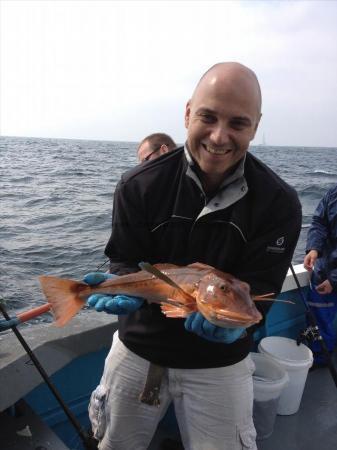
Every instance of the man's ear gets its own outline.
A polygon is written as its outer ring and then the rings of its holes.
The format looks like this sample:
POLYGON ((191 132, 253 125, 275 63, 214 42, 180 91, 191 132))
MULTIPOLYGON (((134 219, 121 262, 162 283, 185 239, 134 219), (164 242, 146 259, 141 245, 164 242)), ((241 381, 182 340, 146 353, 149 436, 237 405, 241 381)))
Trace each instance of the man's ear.
POLYGON ((190 117, 191 105, 191 100, 189 100, 186 105, 185 114, 185 128, 188 128, 189 126, 190 117))
POLYGON ((261 119, 262 115, 262 113, 260 113, 259 119, 257 121, 255 126, 255 130, 254 130, 256 134, 257 129, 261 119))
POLYGON ((166 144, 162 144, 161 147, 161 154, 165 154, 165 153, 169 152, 169 149, 166 144))
POLYGON ((251 140, 253 140, 255 138, 256 132, 258 128, 262 115, 261 113, 254 127, 253 134, 251 140))

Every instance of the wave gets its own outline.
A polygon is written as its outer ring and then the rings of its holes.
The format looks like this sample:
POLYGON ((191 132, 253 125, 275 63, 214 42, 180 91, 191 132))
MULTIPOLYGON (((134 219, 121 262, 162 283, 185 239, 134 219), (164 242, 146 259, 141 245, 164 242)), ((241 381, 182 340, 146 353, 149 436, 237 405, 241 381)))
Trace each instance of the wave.
POLYGON ((41 204, 42 203, 46 202, 46 199, 44 198, 39 198, 35 199, 29 200, 28 201, 24 203, 25 208, 26 207, 29 207, 41 204))
POLYGON ((298 195, 303 197, 311 197, 313 201, 314 200, 318 198, 320 200, 327 191, 329 188, 333 187, 333 183, 330 187, 330 185, 325 185, 321 186, 313 185, 306 186, 302 188, 298 188, 297 191, 298 195))
POLYGON ((337 177, 337 173, 335 172, 330 171, 321 169, 319 169, 309 172, 307 172, 307 175, 318 175, 326 177, 337 177))
POLYGON ((12 177, 9 181, 12 183, 26 182, 30 182, 34 180, 35 179, 31 176, 24 176, 22 177, 12 177))

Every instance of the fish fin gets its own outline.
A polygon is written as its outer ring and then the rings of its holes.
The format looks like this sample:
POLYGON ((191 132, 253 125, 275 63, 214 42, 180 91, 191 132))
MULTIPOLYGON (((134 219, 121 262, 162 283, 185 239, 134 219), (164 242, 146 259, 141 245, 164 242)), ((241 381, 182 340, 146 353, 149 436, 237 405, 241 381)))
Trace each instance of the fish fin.
POLYGON ((252 298, 254 302, 269 301, 273 302, 286 303, 291 304, 295 304, 296 302, 290 300, 286 300, 273 298, 260 298, 260 296, 257 298, 252 298))
POLYGON ((273 296, 275 296, 275 293, 273 292, 270 293, 262 294, 261 295, 257 294, 259 295, 254 295, 252 296, 253 300, 262 300, 266 298, 269 299, 273 299, 273 296))
POLYGON ((213 271, 215 270, 214 267, 211 266, 203 263, 196 262, 194 263, 190 264, 186 267, 202 270, 208 269, 213 271))
POLYGON ((184 308, 164 303, 160 305, 162 313, 167 317, 170 318, 184 318, 188 316, 190 314, 184 308))
POLYGON ((195 299, 189 293, 184 290, 173 280, 165 274, 162 272, 156 267, 146 262, 141 262, 138 264, 141 269, 153 275, 167 284, 176 289, 181 293, 185 300, 189 302, 195 302, 195 299))
POLYGON ((153 264, 153 268, 154 267, 161 271, 164 270, 173 269, 181 267, 174 264, 166 263, 159 263, 157 264, 153 264))
POLYGON ((79 294, 88 288, 87 284, 73 280, 63 279, 52 276, 40 276, 39 279, 43 292, 48 301, 51 305, 52 311, 56 321, 56 325, 61 327, 71 320, 84 305, 84 300, 80 298, 79 294))
POLYGON ((277 299, 272 297, 270 297, 275 295, 275 293, 266 293, 268 294, 257 295, 253 295, 252 298, 253 301, 258 301, 256 302, 263 301, 268 301, 286 303, 295 304, 295 302, 289 300, 277 299))

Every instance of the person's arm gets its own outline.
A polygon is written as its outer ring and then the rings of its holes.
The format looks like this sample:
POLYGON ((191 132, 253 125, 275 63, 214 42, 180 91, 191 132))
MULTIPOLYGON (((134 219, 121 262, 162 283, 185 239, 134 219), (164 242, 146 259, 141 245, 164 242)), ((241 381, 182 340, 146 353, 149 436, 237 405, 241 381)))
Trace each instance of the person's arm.
MULTIPOLYGON (((322 256, 325 247, 329 239, 329 215, 330 195, 331 191, 328 191, 319 203, 313 215, 312 223, 308 231, 306 250, 307 253, 304 259, 304 267, 308 270, 312 270, 315 263, 316 259, 322 256)), ((322 295, 329 294, 333 291, 337 292, 337 249, 333 249, 328 258, 327 269, 328 275, 326 280, 316 286, 316 290, 322 295)))
POLYGON ((313 215, 312 222, 307 234, 306 253, 307 255, 311 250, 315 250, 317 253, 317 257, 320 257, 322 253, 327 240, 328 234, 328 224, 327 211, 328 195, 325 195, 319 203, 313 215))
MULTIPOLYGON (((273 293, 278 296, 281 289, 288 270, 290 266, 295 248, 300 234, 302 217, 301 210, 301 206, 295 194, 292 196, 283 196, 275 200, 273 206, 273 210, 269 210, 269 216, 264 218, 264 221, 255 236, 247 242, 245 251, 241 259, 241 263, 235 275, 250 284, 252 294, 260 294, 273 293)), ((272 305, 272 302, 256 302, 257 307, 264 317, 272 305)))
MULTIPOLYGON (((118 184, 115 191, 114 197, 112 219, 112 233, 106 248, 105 254, 110 258, 110 274, 105 274, 100 272, 90 273, 84 276, 84 281, 90 285, 98 284, 111 277, 139 271, 138 263, 144 259, 148 254, 145 243, 148 243, 149 239, 146 223, 142 209, 142 203, 138 196, 137 189, 129 191, 122 179, 118 184)), ((93 307, 99 312, 103 311, 112 314, 122 315, 131 313, 143 306, 144 299, 132 296, 120 295, 94 294, 88 298, 87 302, 89 306, 93 307)))
POLYGON ((328 279, 331 285, 334 292, 337 293, 337 248, 335 248, 331 253, 329 257, 329 262, 330 268, 327 279, 328 279))
POLYGON ((110 259, 110 272, 119 275, 135 272, 139 270, 138 263, 145 260, 152 263, 150 251, 151 247, 151 237, 148 225, 146 221, 146 212, 142 199, 136 186, 132 183, 125 183, 121 180, 116 187, 114 196, 112 218, 112 230, 110 238, 104 252, 110 259))
POLYGON ((316 250, 311 250, 305 255, 303 263, 305 269, 309 271, 312 271, 315 263, 318 257, 318 251, 316 250))

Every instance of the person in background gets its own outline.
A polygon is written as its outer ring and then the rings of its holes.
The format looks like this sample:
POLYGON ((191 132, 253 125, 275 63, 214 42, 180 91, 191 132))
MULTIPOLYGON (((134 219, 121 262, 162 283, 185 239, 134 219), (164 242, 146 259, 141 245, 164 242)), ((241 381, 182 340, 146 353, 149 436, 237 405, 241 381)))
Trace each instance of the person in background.
MULTIPOLYGON (((336 331, 334 325, 334 321, 337 311, 337 184, 325 194, 319 203, 315 211, 312 219, 312 223, 308 231, 306 249, 306 255, 304 258, 304 267, 311 272, 311 284, 308 296, 308 303, 316 319, 320 331, 329 351, 333 351, 337 343, 336 331)), ((314 355, 314 364, 316 367, 321 366, 325 366, 327 362, 320 345, 318 341, 315 341, 310 345, 314 355)))
POLYGON ((164 133, 155 133, 146 137, 142 140, 138 146, 137 153, 138 158, 140 162, 150 161, 176 148, 176 144, 170 136, 164 133))
MULTIPOLYGON (((269 168, 247 150, 254 137, 261 117, 261 93, 259 83, 253 71, 239 63, 229 62, 214 65, 202 76, 186 106, 185 121, 187 140, 184 146, 152 162, 138 165, 123 175, 115 190, 112 219, 112 232, 105 251, 110 260, 111 275, 97 272, 85 276, 83 281, 95 285, 109 277, 139 271, 138 262, 184 264, 200 262, 232 274, 249 284, 252 294, 280 293, 301 230, 301 208, 296 192, 269 168)), ((256 434, 252 418, 254 365, 249 355, 253 341, 252 336, 253 328, 224 328, 213 325, 199 313, 193 313, 185 319, 167 319, 156 304, 149 304, 141 298, 122 295, 112 296, 95 294, 87 302, 97 310, 118 315, 119 325, 118 334, 106 359, 102 379, 90 398, 89 412, 93 431, 101 450, 147 449, 159 423, 172 401, 185 450, 256 450, 256 434)), ((267 301, 257 305, 264 316, 270 306, 267 301)))

